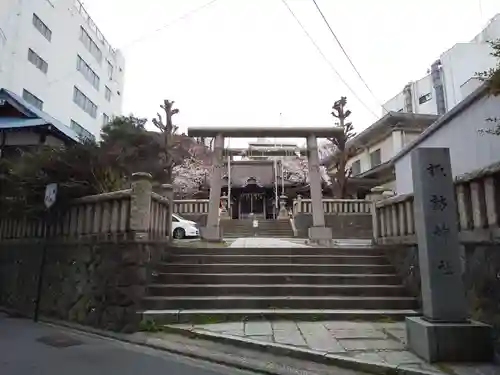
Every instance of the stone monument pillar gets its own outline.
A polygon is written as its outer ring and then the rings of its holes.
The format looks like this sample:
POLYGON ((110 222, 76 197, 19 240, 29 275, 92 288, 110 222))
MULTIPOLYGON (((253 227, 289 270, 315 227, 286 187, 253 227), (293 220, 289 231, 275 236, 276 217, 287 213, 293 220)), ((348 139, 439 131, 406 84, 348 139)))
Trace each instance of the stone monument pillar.
POLYGON ((430 362, 445 361, 484 361, 491 360, 493 354, 491 328, 486 325, 468 320, 466 294, 462 278, 458 231, 458 219, 449 153, 447 148, 419 148, 412 152, 411 160, 414 189, 414 210, 421 278, 423 317, 410 317, 406 319, 408 339, 408 345, 416 354, 430 362))
POLYGON ((166 228, 166 235, 170 241, 172 238, 172 218, 174 201, 173 196, 173 186, 169 184, 163 184, 161 185, 162 191, 162 195, 166 198, 168 199, 168 210, 166 228))
POLYGON ((230 217, 228 207, 228 202, 229 198, 226 193, 224 193, 221 198, 221 205, 220 218, 223 219, 230 219, 230 217))
POLYGON ((202 228, 201 237, 209 241, 221 241, 221 235, 219 225, 219 216, 221 192, 222 180, 223 158, 224 138, 222 134, 219 134, 215 137, 214 144, 213 163, 210 183, 209 210, 207 220, 207 224, 205 228, 202 228))
POLYGON ((313 133, 307 137, 308 158, 309 178, 312 208, 313 227, 309 228, 309 239, 313 241, 319 241, 323 242, 332 240, 332 232, 331 228, 325 227, 325 222, 322 198, 321 178, 319 157, 318 153, 317 138, 313 133))
POLYGON ((144 172, 132 173, 131 195, 130 212, 130 229, 134 240, 147 240, 148 238, 150 221, 152 186, 152 175, 144 172))
POLYGON ((288 211, 286 208, 286 204, 287 196, 285 195, 281 195, 279 198, 279 204, 280 208, 279 209, 279 213, 278 218, 281 219, 289 219, 289 216, 288 211))

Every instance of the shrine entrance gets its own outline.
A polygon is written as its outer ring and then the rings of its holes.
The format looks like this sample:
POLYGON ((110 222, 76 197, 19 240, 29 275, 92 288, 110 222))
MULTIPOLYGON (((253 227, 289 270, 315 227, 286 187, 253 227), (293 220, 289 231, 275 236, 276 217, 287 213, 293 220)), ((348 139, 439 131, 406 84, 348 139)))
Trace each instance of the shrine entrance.
MULTIPOLYGON (((274 201, 276 209, 280 199, 279 217, 289 218, 284 204, 287 197, 278 193, 278 177, 271 174, 270 178, 262 177, 262 181, 256 181, 258 188, 264 191, 247 192, 251 195, 240 197, 237 201, 236 186, 231 185, 235 179, 231 174, 232 169, 228 167, 228 175, 224 176, 225 163, 224 158, 224 138, 274 137, 279 138, 307 138, 307 145, 308 173, 310 192, 313 224, 309 229, 309 238, 314 241, 330 241, 332 237, 332 229, 325 226, 325 221, 322 197, 320 166, 317 137, 332 138, 341 136, 344 131, 341 127, 318 128, 314 127, 293 128, 285 127, 203 127, 188 127, 188 137, 214 137, 213 148, 213 166, 210 185, 209 207, 206 227, 202 228, 201 233, 203 238, 210 241, 220 241, 222 237, 220 226, 221 216, 225 215, 234 218, 235 214, 232 203, 236 201, 241 202, 238 208, 238 214, 247 215, 251 213, 267 216, 268 199, 260 199, 261 195, 257 194, 266 192, 267 180, 274 181, 274 188, 269 189, 274 195, 274 201), (229 207, 225 206, 221 213, 221 193, 226 177, 227 181, 228 194, 225 198, 229 204, 229 207)), ((245 184, 240 184, 243 194, 253 178, 249 177, 245 184)), ((245 176, 256 176, 249 173, 245 176)), ((279 152, 274 156, 280 156, 279 152)))
POLYGON ((242 219, 248 218, 252 212, 256 217, 266 218, 267 199, 265 192, 245 192, 240 195, 239 208, 239 218, 242 219))

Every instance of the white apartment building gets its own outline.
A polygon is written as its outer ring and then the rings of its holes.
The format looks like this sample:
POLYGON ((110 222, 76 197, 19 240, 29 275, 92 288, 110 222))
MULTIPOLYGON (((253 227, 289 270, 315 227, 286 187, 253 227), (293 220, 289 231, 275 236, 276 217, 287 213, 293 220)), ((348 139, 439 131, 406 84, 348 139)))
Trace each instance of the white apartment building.
POLYGON ((5 88, 17 94, 33 105, 70 127, 81 136, 95 138, 99 137, 101 127, 113 117, 121 114, 123 92, 125 61, 121 53, 113 49, 85 10, 79 0, 0 0, 0 88, 5 88))
POLYGON ((475 77, 477 72, 485 71, 496 66, 496 59, 491 56, 492 49, 488 41, 493 41, 500 38, 500 13, 491 19, 486 27, 469 42, 456 44, 440 56, 431 66, 427 75, 420 79, 407 84, 401 92, 384 104, 385 109, 389 111, 428 114, 437 114, 442 115, 454 107, 480 86, 481 82, 475 77))

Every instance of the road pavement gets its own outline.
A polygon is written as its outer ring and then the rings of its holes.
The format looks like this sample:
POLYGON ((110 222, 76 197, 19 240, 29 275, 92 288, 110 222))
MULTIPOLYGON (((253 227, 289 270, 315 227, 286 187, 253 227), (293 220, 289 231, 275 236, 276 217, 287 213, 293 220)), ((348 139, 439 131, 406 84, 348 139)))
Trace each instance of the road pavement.
POLYGON ((161 351, 86 334, 74 332, 40 323, 35 323, 29 320, 10 318, 0 312, 0 374, 7 375, 127 375, 164 375, 249 375, 253 373, 176 355, 161 351))

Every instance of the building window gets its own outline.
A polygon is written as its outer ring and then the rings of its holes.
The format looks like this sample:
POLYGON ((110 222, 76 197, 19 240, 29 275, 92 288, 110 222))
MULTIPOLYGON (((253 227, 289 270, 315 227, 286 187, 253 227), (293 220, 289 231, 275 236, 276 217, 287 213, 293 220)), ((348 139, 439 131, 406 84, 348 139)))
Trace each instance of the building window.
POLYGON ((28 52, 28 60, 36 67, 45 74, 47 73, 48 69, 48 65, 46 61, 44 60, 37 54, 31 49, 29 49, 28 52))
POLYGON ((32 19, 33 24, 38 31, 49 41, 51 41, 52 33, 52 31, 46 26, 44 22, 42 22, 40 18, 35 14, 33 14, 33 21, 32 19))
POLYGON ((30 92, 24 89, 23 92, 22 96, 24 100, 26 100, 28 103, 41 110, 43 109, 43 106, 44 102, 40 99, 34 95, 30 92))
POLYGON ((77 56, 77 70, 80 71, 87 81, 92 84, 93 87, 97 90, 99 90, 100 79, 99 77, 82 58, 78 55, 77 56))
POLYGON ((84 94, 75 86, 74 88, 74 92, 73 101, 84 111, 94 118, 97 118, 97 106, 84 94))
POLYGON ((113 74, 114 68, 112 64, 107 59, 108 69, 108 76, 111 81, 113 78, 113 74))
POLYGON ((358 161, 353 162, 351 166, 351 175, 354 176, 355 176, 361 173, 361 165, 360 160, 356 160, 358 161))
POLYGON ((70 124, 70 128, 75 131, 82 141, 83 140, 88 140, 95 141, 95 136, 84 128, 79 124, 73 120, 71 120, 70 124))
POLYGON ((370 153, 370 156, 371 168, 373 168, 376 166, 381 164, 381 149, 378 149, 370 153))
POLYGON ((419 104, 423 104, 429 101, 432 97, 431 93, 428 93, 419 97, 419 104))
POLYGON ((109 123, 110 120, 108 115, 104 113, 103 114, 103 126, 109 123))
POLYGON ((89 52, 94 56, 99 63, 103 62, 102 61, 102 52, 83 27, 81 27, 81 31, 80 38, 81 41, 89 52))
POLYGON ((110 89, 106 86, 105 89, 105 98, 109 103, 111 100, 112 93, 110 89))

